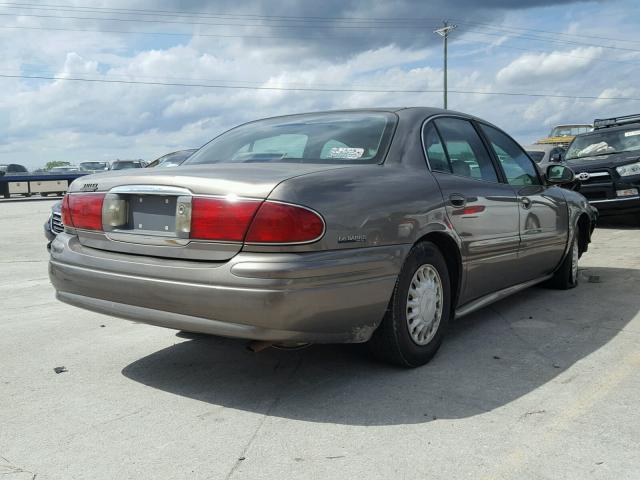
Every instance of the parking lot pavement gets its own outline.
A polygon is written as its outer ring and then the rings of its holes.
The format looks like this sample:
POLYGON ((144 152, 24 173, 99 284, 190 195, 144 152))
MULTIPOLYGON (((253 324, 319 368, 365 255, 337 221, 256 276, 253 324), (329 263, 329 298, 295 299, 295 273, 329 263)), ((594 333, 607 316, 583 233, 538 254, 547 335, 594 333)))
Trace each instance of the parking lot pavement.
POLYGON ((12 479, 210 478, 215 479, 357 479, 637 479, 640 474, 640 253, 640 229, 610 227, 597 230, 591 249, 581 260, 581 285, 567 292, 533 288, 455 322, 441 351, 429 365, 415 370, 402 370, 375 363, 354 346, 315 346, 299 351, 267 350, 255 355, 245 350, 242 342, 203 337, 179 338, 175 331, 137 324, 76 309, 55 301, 47 275, 47 255, 41 226, 53 201, 0 202, 0 473, 12 479), (68 370, 55 374, 54 367, 68 370))

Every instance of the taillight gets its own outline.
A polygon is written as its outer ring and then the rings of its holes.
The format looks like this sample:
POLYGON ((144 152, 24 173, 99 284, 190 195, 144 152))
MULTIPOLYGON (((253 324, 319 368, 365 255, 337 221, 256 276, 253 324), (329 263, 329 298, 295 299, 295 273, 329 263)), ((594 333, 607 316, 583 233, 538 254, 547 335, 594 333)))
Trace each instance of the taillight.
POLYGON ((191 227, 190 238, 223 241, 243 241, 247 229, 256 211, 263 201, 257 200, 236 200, 224 198, 193 197, 191 207, 191 227))
POLYGON ((102 212, 103 202, 105 195, 101 193, 81 193, 79 194, 69 194, 65 195, 62 206, 62 221, 65 226, 81 229, 94 230, 102 230, 102 212))
POLYGON ((304 243, 318 240, 324 233, 325 225, 321 216, 314 211, 304 207, 288 204, 265 201, 258 210, 246 236, 245 241, 251 243, 283 244, 292 243, 304 243))

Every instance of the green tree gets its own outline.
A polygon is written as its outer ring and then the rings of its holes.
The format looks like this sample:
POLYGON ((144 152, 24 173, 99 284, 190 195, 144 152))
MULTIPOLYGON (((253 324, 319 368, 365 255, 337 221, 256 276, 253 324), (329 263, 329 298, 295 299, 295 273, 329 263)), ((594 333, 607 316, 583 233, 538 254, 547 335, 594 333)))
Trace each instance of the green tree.
POLYGON ((63 161, 49 161, 51 162, 47 162, 45 166, 45 170, 49 170, 55 167, 64 166, 69 166, 70 164, 69 162, 63 161))

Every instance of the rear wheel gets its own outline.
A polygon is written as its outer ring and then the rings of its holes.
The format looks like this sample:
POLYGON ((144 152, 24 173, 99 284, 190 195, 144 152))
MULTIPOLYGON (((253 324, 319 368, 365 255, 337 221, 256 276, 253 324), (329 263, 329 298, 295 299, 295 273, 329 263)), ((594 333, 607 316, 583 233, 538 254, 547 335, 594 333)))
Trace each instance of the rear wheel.
POLYGON ((438 248, 430 242, 421 242, 411 250, 398 277, 391 301, 383 320, 369 342, 370 351, 377 357, 388 362, 405 367, 415 367, 425 364, 434 356, 441 344, 451 313, 451 290, 449 276, 445 260, 438 248))
POLYGON ((565 290, 573 288, 578 285, 578 263, 580 254, 579 247, 579 231, 576 229, 572 243, 568 253, 560 267, 554 274, 554 276, 548 281, 547 285, 552 288, 565 290))

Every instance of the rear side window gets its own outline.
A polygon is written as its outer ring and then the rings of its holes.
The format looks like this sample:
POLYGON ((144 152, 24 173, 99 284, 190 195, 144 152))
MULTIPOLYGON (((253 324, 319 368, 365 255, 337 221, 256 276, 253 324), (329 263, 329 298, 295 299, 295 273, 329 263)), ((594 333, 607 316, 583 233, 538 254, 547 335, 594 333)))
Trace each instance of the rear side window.
POLYGON ((432 171, 436 171, 452 173, 451 167, 450 165, 439 136, 432 122, 426 124, 423 133, 423 142, 428 161, 432 171))
POLYGON ((322 163, 333 164, 356 163, 380 163, 383 159, 395 128, 396 118, 395 114, 384 112, 337 112, 332 113, 308 114, 266 119, 239 126, 217 137, 195 153, 183 164, 242 163, 322 163))
POLYGON ((540 185, 541 183, 534 165, 519 145, 502 132, 492 127, 485 125, 480 126, 487 137, 504 171, 508 184, 519 186, 534 185, 540 185))
POLYGON ((497 173, 489 155, 481 139, 472 124, 466 120, 454 118, 438 118, 434 122, 442 138, 452 173, 458 175, 486 181, 498 182, 497 173))

